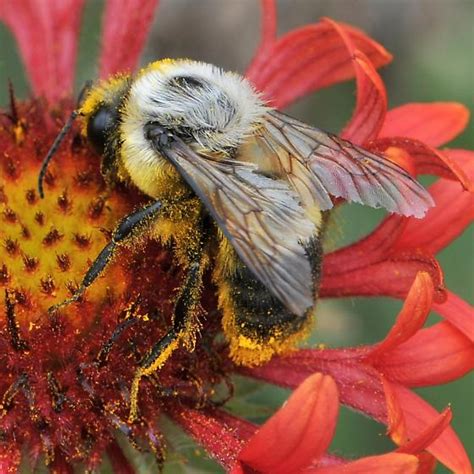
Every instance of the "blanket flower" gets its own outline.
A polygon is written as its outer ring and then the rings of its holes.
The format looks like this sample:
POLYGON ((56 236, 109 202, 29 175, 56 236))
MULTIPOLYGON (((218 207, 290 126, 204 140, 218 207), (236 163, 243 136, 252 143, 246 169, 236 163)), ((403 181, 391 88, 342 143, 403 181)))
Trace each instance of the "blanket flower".
MULTIPOLYGON (((211 281, 202 292, 203 329, 194 351, 177 350, 159 372, 145 379, 139 396, 140 414, 137 423, 128 423, 129 388, 139 360, 172 323, 172 296, 183 274, 166 249, 146 239, 134 248, 122 248, 99 281, 79 301, 60 314, 48 315, 47 308, 72 294, 91 262, 103 246, 118 220, 146 198, 135 190, 121 186, 108 190, 100 174, 100 160, 73 126, 45 178, 46 199, 40 201, 35 188, 41 160, 74 104, 71 96, 83 0, 21 1, 0 0, 0 16, 16 37, 35 97, 19 102, 11 86, 9 107, 0 114, 0 211, 2 215, 0 261, 1 313, 0 414, 0 472, 17 472, 23 456, 32 467, 44 461, 52 472, 71 472, 78 463, 95 470, 106 456, 116 472, 136 472, 116 439, 125 435, 135 449, 152 453, 162 466, 166 441, 160 429, 160 417, 166 414, 203 446, 228 472, 285 472, 431 472, 438 461, 457 473, 472 472, 462 443, 449 425, 452 414, 449 408, 439 414, 411 388, 448 383, 471 371, 474 358, 472 308, 446 287, 436 254, 460 235, 473 219, 474 152, 439 148, 462 131, 468 120, 467 108, 457 103, 408 104, 388 111, 385 85, 376 70, 391 61, 391 54, 359 29, 327 18, 277 37, 274 0, 262 0, 262 39, 245 75, 273 106, 281 108, 314 91, 350 79, 356 79, 357 97, 353 116, 340 135, 400 164, 413 175, 430 174, 439 178, 428 188, 437 205, 421 220, 391 215, 361 241, 325 254, 320 298, 353 296, 392 297, 405 301, 395 323, 384 339, 373 346, 296 350, 253 369, 234 366, 220 335, 220 318, 211 281), (388 435, 396 446, 392 452, 350 461, 328 451, 342 403, 386 425, 388 435), (226 411, 225 402, 233 393, 233 373, 294 389, 287 403, 260 427, 226 411), (443 320, 427 328, 425 320, 433 309, 443 320), (228 387, 221 399, 216 399, 216 386, 228 387)), ((135 69, 157 6, 157 0, 106 1, 99 76, 135 69)))

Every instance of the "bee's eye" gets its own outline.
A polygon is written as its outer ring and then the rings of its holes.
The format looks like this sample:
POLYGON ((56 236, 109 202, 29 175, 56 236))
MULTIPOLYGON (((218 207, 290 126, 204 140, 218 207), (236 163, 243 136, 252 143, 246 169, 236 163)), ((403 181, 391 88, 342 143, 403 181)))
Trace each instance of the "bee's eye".
POLYGON ((87 136, 89 141, 96 150, 100 153, 104 152, 106 136, 107 133, 114 124, 116 120, 116 112, 107 106, 101 106, 90 118, 87 125, 87 136))

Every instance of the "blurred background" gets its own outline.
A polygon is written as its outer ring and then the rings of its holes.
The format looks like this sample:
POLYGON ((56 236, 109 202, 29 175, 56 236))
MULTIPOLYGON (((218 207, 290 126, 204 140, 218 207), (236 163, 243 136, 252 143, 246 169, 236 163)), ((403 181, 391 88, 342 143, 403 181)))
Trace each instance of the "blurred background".
MULTIPOLYGON (((279 0, 279 34, 326 16, 357 26, 381 43, 394 55, 394 62, 380 71, 387 87, 390 107, 414 101, 460 101, 473 111, 474 65, 474 1, 463 0, 279 0)), ((155 16, 155 23, 142 58, 142 65, 162 57, 186 57, 214 63, 228 69, 244 72, 258 44, 260 28, 260 9, 258 0, 161 0, 155 16)), ((319 303, 317 328, 307 344, 322 343, 332 346, 374 343, 385 336, 401 306, 401 302, 385 299, 350 298, 342 300, 324 300, 319 303)), ((340 130, 350 117, 354 101, 354 83, 346 83, 319 92, 300 101, 289 109, 289 113, 309 123, 333 132, 340 130)), ((357 457, 391 450, 394 446, 383 436, 385 427, 343 408, 331 451, 349 457, 357 457)), ((445 386, 419 390, 422 396, 440 410, 452 403, 454 413, 453 425, 472 457, 474 449, 474 418, 473 409, 474 381, 472 376, 445 386)), ((471 303, 474 299, 474 236, 472 227, 439 256, 449 288, 471 303)), ((257 423, 263 422, 289 396, 286 391, 236 378, 237 396, 228 404, 229 409, 257 423)), ((96 60, 100 45, 102 1, 89 0, 85 8, 79 50, 76 90, 88 79, 97 77, 96 60)), ((333 248, 349 243, 371 231, 384 213, 352 204, 337 211, 328 244, 333 248)), ((165 421, 169 442, 174 452, 170 454, 165 472, 221 472, 219 467, 188 439, 165 421)), ((7 104, 7 80, 11 78, 18 96, 28 98, 29 90, 16 45, 9 31, 0 23, 0 108, 7 104)), ((474 126, 472 120, 468 130, 448 146, 474 149, 474 126)), ((151 472, 151 460, 145 456, 136 460, 143 472, 151 472)), ((433 315, 428 323, 433 324, 439 319, 433 315)), ((105 464, 102 472, 109 472, 105 464)))

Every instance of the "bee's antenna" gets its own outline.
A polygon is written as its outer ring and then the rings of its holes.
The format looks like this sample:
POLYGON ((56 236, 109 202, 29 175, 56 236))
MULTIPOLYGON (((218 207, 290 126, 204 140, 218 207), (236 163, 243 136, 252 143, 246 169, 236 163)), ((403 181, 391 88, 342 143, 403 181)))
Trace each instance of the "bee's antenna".
MULTIPOLYGON (((54 155, 67 134, 71 128, 78 114, 77 108, 71 114, 63 127, 57 136, 43 161, 40 170, 38 178, 38 191, 41 198, 44 198, 44 190, 43 186, 44 178, 46 174, 48 165, 54 155)), ((85 94, 90 88, 92 84, 92 81, 87 81, 81 90, 78 98, 77 105, 78 109, 82 103, 85 94)))
POLYGON ((69 117, 66 123, 63 127, 53 143, 42 163, 40 171, 38 178, 38 191, 41 198, 44 198, 43 184, 44 178, 46 174, 48 165, 50 161, 56 152, 59 146, 72 126, 74 121, 77 116, 77 112, 74 110, 69 117))

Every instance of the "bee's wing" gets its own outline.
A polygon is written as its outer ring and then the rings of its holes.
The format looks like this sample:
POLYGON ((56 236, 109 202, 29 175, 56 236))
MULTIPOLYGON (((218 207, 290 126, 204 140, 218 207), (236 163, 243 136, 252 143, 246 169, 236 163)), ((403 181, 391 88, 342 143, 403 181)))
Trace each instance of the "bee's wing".
POLYGON ((336 136, 312 127, 276 111, 270 111, 267 116, 263 131, 257 137, 264 152, 273 155, 274 167, 280 170, 281 176, 285 175, 300 196, 305 205, 316 204, 323 210, 330 209, 333 205, 330 196, 340 197, 374 207, 383 207, 392 212, 408 216, 422 217, 434 203, 428 192, 402 168, 382 156, 374 154, 336 136))
POLYGON ((199 197, 233 246, 242 260, 271 293, 276 297, 294 314, 302 316, 314 303, 314 286, 310 263, 305 247, 316 234, 315 226, 308 218, 299 202, 298 196, 287 182, 269 178, 257 173, 255 166, 233 160, 219 161, 195 152, 177 137, 170 146, 158 151, 164 155, 174 164, 184 179, 199 197))

